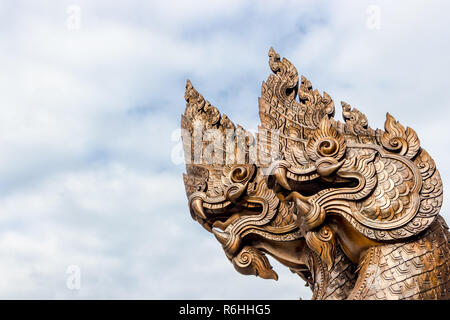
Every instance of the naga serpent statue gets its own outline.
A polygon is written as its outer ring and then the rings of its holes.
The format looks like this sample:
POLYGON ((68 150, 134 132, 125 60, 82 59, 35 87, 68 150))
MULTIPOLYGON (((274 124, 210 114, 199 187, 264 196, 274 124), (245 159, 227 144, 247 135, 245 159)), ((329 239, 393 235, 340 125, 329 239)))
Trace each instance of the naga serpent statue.
POLYGON ((269 65, 273 72, 263 84, 258 106, 261 123, 256 134, 252 134, 234 123, 211 104, 187 81, 185 94, 186 108, 181 120, 182 134, 187 170, 184 179, 191 215, 220 242, 228 259, 240 273, 270 279, 278 279, 265 255, 270 255, 302 278, 312 290, 314 299, 450 299, 450 248, 448 227, 439 213, 443 198, 442 182, 434 161, 420 145, 419 139, 414 129, 406 128, 387 113, 384 130, 369 128, 366 115, 342 101, 343 123, 334 119, 335 107, 328 93, 320 94, 304 76, 299 80, 297 70, 287 59, 283 59, 271 48, 269 52, 269 65))

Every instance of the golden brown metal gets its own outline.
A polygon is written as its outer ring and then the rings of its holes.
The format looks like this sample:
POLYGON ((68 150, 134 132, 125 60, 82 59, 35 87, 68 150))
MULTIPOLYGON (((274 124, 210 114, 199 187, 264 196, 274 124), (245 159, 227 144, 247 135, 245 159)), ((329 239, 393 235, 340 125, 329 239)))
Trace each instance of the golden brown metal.
POLYGON ((283 59, 271 48, 269 52, 269 64, 273 73, 263 85, 259 105, 261 123, 258 134, 254 136, 234 124, 207 101, 187 82, 185 96, 187 102, 182 124, 187 171, 184 178, 191 214, 203 227, 214 234, 237 271, 270 279, 278 279, 266 256, 270 255, 304 279, 313 291, 313 299, 450 299, 449 231, 445 221, 439 214, 443 196, 442 183, 434 161, 420 145, 416 132, 410 128, 406 128, 387 113, 384 131, 370 129, 366 116, 342 101, 344 123, 334 120, 334 103, 327 93, 320 94, 305 77, 298 78, 297 70, 287 59, 283 59))

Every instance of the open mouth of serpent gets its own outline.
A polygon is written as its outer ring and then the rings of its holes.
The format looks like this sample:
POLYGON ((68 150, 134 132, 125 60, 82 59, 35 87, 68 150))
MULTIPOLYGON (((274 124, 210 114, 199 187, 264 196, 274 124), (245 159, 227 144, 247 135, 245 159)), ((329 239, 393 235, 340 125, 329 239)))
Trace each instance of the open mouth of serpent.
POLYGON ((241 205, 229 204, 226 208, 222 208, 218 210, 210 209, 206 209, 205 212, 206 219, 203 221, 212 228, 217 228, 221 230, 221 231, 225 231, 227 227, 242 217, 247 216, 256 215, 261 212, 261 207, 259 204, 255 204, 251 204, 241 205))

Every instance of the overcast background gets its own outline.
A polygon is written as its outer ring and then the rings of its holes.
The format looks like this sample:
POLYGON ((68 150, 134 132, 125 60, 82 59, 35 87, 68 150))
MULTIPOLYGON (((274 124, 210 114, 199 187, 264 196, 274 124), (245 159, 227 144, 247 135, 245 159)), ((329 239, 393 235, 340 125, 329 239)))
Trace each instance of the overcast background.
MULTIPOLYGON (((422 144, 435 159, 446 187, 450 180, 449 123, 450 89, 450 1, 242 1, 1 1, 0 9, 0 298, 79 299, 229 299, 233 298, 278 299, 309 299, 312 295, 299 278, 277 263, 272 264, 281 277, 278 282, 238 274, 226 258, 218 242, 190 218, 182 178, 184 166, 173 162, 172 151, 177 144, 172 138, 185 106, 184 88, 187 77, 211 103, 247 129, 255 129, 259 121, 257 105, 261 82, 269 75, 267 52, 271 46, 295 64, 300 73, 308 77, 316 89, 327 91, 335 101, 337 118, 341 118, 340 100, 346 101, 366 114, 372 127, 383 127, 386 111, 417 131, 422 144), (77 266, 81 272, 80 290, 72 290, 67 285, 69 266, 77 266)), ((449 220, 447 200, 440 211, 449 220)))

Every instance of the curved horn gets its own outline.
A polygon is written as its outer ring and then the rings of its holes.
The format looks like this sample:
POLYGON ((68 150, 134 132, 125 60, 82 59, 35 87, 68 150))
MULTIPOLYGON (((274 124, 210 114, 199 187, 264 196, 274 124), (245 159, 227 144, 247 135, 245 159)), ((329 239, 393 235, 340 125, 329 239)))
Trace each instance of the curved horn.
POLYGON ((199 198, 194 198, 196 199, 192 200, 191 205, 192 208, 197 215, 203 219, 206 219, 206 217, 205 213, 203 209, 203 200, 199 198))

